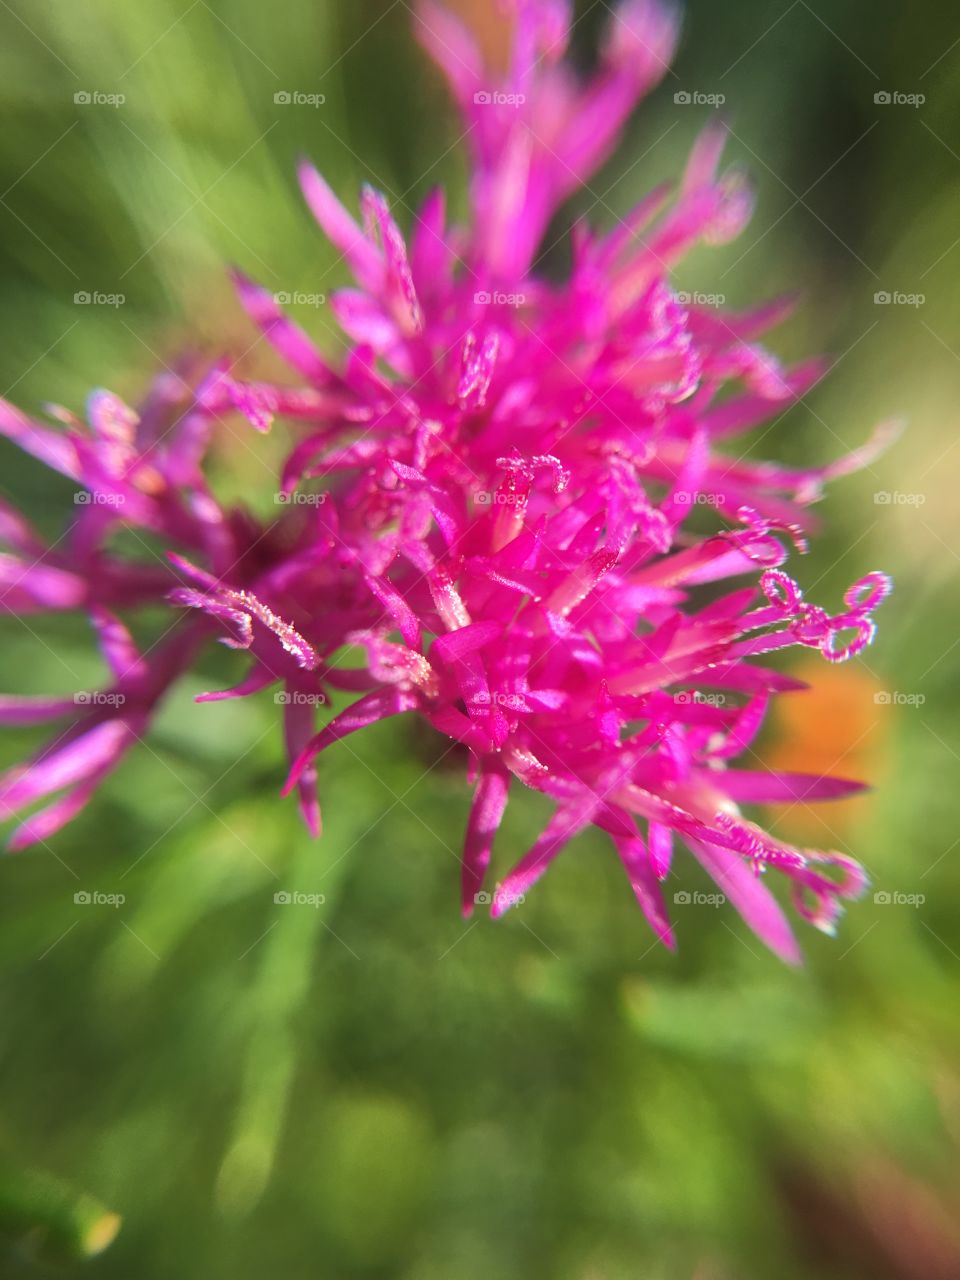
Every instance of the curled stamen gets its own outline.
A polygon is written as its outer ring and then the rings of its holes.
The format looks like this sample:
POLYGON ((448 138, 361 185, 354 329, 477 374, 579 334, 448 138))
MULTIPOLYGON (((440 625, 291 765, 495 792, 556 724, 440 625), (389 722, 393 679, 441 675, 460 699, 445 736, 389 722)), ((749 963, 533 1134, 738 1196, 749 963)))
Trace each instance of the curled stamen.
POLYGON ((829 615, 821 607, 804 603, 801 607, 798 615, 790 629, 791 633, 799 643, 820 648, 827 638, 830 620, 829 615))
POLYGON ((839 868, 842 874, 837 881, 808 867, 791 873, 793 879, 792 894, 794 904, 799 914, 815 927, 830 935, 834 934, 836 922, 843 910, 842 899, 854 899, 860 897, 870 882, 863 868, 853 859, 837 852, 823 853, 812 850, 804 850, 805 858, 811 863, 827 864, 839 868))
MULTIPOLYGON (((828 661, 841 662, 859 654, 873 641, 877 628, 870 614, 892 591, 892 582, 886 574, 873 572, 860 579, 845 592, 844 601, 850 607, 849 611, 832 617, 819 617, 810 635, 828 661), (843 633, 852 631, 854 635, 842 645, 839 638, 843 633)), ((805 644, 811 642, 797 632, 805 644)))
POLYGON ((866 575, 848 589, 844 596, 844 602, 854 611, 859 613, 871 611, 879 606, 893 591, 893 583, 889 576, 879 571, 875 571, 866 575))
POLYGON ((823 655, 829 662, 842 662, 862 652, 874 639, 877 627, 869 616, 850 613, 830 619, 828 625, 828 633, 820 647, 823 655), (837 639, 842 633, 854 629, 854 637, 842 646, 837 639))
POLYGON ((760 581, 761 588, 769 603, 785 617, 795 617, 803 607, 803 596, 799 585, 787 574, 777 569, 768 569, 762 575, 760 581))
POLYGON ((772 535, 777 532, 786 534, 799 554, 805 554, 808 548, 807 540, 797 525, 768 520, 754 509, 747 506, 741 506, 737 512, 737 519, 747 527, 743 533, 734 532, 728 535, 748 558, 767 567, 779 567, 789 558, 789 551, 778 538, 772 535))

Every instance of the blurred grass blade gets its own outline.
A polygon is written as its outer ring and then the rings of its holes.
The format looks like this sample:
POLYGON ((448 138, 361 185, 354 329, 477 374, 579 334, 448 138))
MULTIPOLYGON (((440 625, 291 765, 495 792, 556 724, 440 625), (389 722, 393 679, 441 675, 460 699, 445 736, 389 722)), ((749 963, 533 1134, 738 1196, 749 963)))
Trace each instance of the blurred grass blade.
POLYGON ((116 1239, 121 1223, 120 1215, 106 1208, 93 1197, 42 1173, 0 1170, 0 1235, 37 1261, 52 1263, 65 1263, 93 1257, 105 1250, 116 1239))

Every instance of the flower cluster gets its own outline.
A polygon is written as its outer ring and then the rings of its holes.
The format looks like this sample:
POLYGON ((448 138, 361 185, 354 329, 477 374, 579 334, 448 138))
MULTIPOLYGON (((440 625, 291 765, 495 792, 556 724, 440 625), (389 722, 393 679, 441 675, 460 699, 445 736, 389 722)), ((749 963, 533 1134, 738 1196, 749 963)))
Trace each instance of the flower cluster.
POLYGON ((872 612, 890 590, 886 576, 871 572, 852 586, 835 614, 809 602, 782 565, 805 546, 808 507, 829 477, 864 463, 881 438, 828 469, 796 469, 737 456, 736 438, 799 400, 823 372, 819 361, 788 370, 756 339, 789 310, 778 301, 743 314, 683 303, 671 284, 672 268, 697 243, 723 245, 743 230, 752 208, 744 175, 721 167, 723 128, 711 127, 698 140, 679 186, 655 191, 610 233, 575 226, 568 279, 556 284, 534 262, 553 214, 608 156, 635 102, 661 79, 678 37, 675 17, 655 0, 625 0, 611 17, 595 74, 584 84, 563 57, 571 23, 565 0, 513 0, 507 70, 488 66, 471 32, 440 5, 424 0, 417 35, 443 71, 466 120, 473 161, 468 225, 448 225, 441 191, 426 199, 406 240, 382 194, 365 188, 356 220, 312 166, 300 170, 305 199, 356 280, 329 300, 350 347, 335 368, 265 290, 237 274, 240 301, 303 384, 294 388, 239 380, 227 359, 195 378, 185 370, 159 379, 137 412, 106 392, 93 395, 86 425, 56 408, 57 429, 0 406, 0 431, 89 492, 62 542, 48 548, 14 511, 0 510, 2 605, 6 611, 87 610, 111 672, 110 697, 0 700, 0 721, 69 723, 34 759, 0 777, 0 817, 32 810, 12 836, 13 848, 47 838, 73 817, 147 726, 156 704, 212 637, 250 655, 243 683, 200 699, 249 696, 279 682, 293 789, 310 830, 318 834, 317 757, 339 739, 386 717, 412 712, 466 750, 474 792, 462 858, 462 909, 469 914, 481 892, 510 786, 518 782, 549 795, 557 807, 543 834, 491 894, 496 916, 522 896, 575 834, 592 824, 608 834, 649 924, 667 945, 675 944, 662 890, 676 842, 690 850, 757 934, 784 959, 799 958, 787 918, 763 880, 770 868, 788 878, 799 914, 826 931, 865 878, 848 857, 786 846, 743 815, 739 806, 848 795, 858 783, 742 767, 771 698, 799 686, 757 659, 790 644, 818 648, 830 662, 856 655, 873 638, 872 612), (201 465, 212 428, 230 414, 265 432, 279 416, 296 434, 276 487, 284 497, 320 488, 324 502, 281 502, 271 523, 217 502, 201 465), (148 652, 139 652, 119 614, 164 602, 171 611, 170 631, 148 652), (118 528, 144 531, 168 549, 168 563, 123 561, 111 549, 118 528), (337 691, 358 696, 317 731, 318 710, 337 691), (692 532, 691 513, 706 508, 715 529, 705 536, 692 532), (363 665, 342 665, 349 646, 363 665))

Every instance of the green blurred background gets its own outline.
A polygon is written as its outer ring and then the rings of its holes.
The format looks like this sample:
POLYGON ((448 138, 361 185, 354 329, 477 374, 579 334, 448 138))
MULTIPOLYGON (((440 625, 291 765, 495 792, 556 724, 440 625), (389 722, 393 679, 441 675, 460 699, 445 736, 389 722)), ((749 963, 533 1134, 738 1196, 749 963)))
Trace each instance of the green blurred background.
MULTIPOLYGON (((603 840, 581 837, 512 919, 464 925, 456 908, 457 854, 469 800, 461 769, 409 726, 383 726, 329 752, 322 771, 326 834, 314 845, 276 793, 283 776, 279 721, 270 697, 195 708, 191 696, 230 679, 230 655, 208 662, 85 814, 50 846, 0 864, 0 1229, 7 1237, 0 1274, 18 1278, 81 1267, 102 1278, 316 1277, 320 1280, 854 1280, 946 1280, 960 1275, 960 920, 957 905, 958 402, 960 344, 960 21, 953 3, 850 0, 690 0, 676 69, 639 113, 619 154, 574 205, 608 226, 656 182, 675 174, 711 107, 677 104, 675 93, 723 94, 733 157, 751 169, 759 191, 758 215, 739 243, 693 257, 678 284, 742 303, 801 285, 806 305, 771 343, 789 357, 826 349, 840 358, 826 382, 762 436, 761 454, 825 462, 860 443, 881 418, 907 416, 909 431, 882 461, 831 489, 820 544, 797 570, 811 595, 829 605, 863 572, 883 566, 898 582, 867 660, 837 669, 803 663, 816 688, 773 721, 762 746, 770 761, 871 776, 878 792, 846 807, 767 814, 776 831, 860 856, 875 882, 832 940, 804 931, 807 967, 793 973, 762 951, 728 907, 677 906, 678 956, 655 947, 603 840), (106 1209, 125 1219, 115 1243, 93 1261, 75 1261, 116 1229, 106 1209), (275 905, 275 892, 323 894, 322 906, 275 905), (75 904, 75 892, 124 895, 122 906, 75 904), (874 101, 876 93, 924 95, 921 106, 874 101), (918 305, 874 299, 898 291, 918 305)), ((96 384, 132 397, 186 343, 241 353, 246 372, 277 369, 232 299, 223 266, 234 261, 275 291, 326 295, 346 277, 300 202, 292 169, 305 151, 348 201, 364 179, 388 192, 402 226, 430 186, 443 181, 463 210, 462 130, 410 37, 406 0, 79 0, 3 0, 0 47, 0 392, 30 411, 49 399, 77 408, 96 384), (79 292, 125 295, 121 306, 75 304, 79 292), (274 102, 282 92, 325 95, 321 107, 274 102), (123 105, 74 101, 81 94, 124 95, 123 105)), ((98 670, 84 624, 3 621, 3 691, 49 692, 96 686, 98 670)), ((2 445, 0 487, 51 533, 61 530, 70 489, 2 445)), ((247 448, 225 440, 214 464, 222 493, 254 490, 276 443, 251 437, 247 448)), ((547 807, 531 793, 512 804, 495 856, 500 872, 534 839, 547 807)), ((607 5, 578 7, 577 56, 588 63, 607 5)), ((324 306, 292 308, 331 353, 338 343, 324 306)), ((35 737, 4 735, 0 764, 23 758, 35 737)), ((673 889, 708 888, 682 861, 673 889)), ((489 24, 494 0, 460 1, 489 24)))

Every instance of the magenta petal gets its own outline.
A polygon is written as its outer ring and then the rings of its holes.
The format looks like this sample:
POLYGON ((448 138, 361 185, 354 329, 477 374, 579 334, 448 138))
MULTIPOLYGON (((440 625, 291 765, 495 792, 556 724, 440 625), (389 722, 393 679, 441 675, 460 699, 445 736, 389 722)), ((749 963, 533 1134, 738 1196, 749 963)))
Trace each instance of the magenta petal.
POLYGON ((199 703, 215 702, 240 698, 252 695, 275 683, 277 677, 265 667, 255 667, 247 677, 237 685, 231 688, 205 692, 196 696, 195 701, 199 703))
POLYGON ((0 695, 0 724, 11 726, 24 726, 43 723, 68 716, 76 716, 79 708, 74 698, 35 697, 22 695, 0 695))
POLYGON ((483 75, 482 61, 475 41, 465 25, 441 4, 428 0, 418 0, 415 32, 422 45, 447 76, 453 94, 461 104, 467 104, 472 98, 474 91, 481 86, 483 75))
POLYGON ((419 212, 411 246, 411 270, 419 293, 426 299, 447 287, 453 261, 452 252, 445 238, 445 195, 442 189, 438 188, 430 193, 419 212))
POLYGON ((384 609, 387 615, 400 632, 406 645, 419 652, 422 648, 422 629, 417 616, 400 594, 384 579, 371 574, 364 574, 365 580, 370 590, 384 609))
POLYGON ((660 941, 673 951, 676 947, 676 942, 659 882, 651 866, 650 860, 640 838, 615 837, 614 842, 638 902, 648 922, 660 941))
POLYGON ((8 848, 11 853, 16 853, 33 844, 47 840, 80 813, 86 806, 95 793, 98 786, 109 770, 109 766, 98 771, 84 784, 74 787, 47 807, 31 815, 15 829, 8 842, 8 848))
MULTIPOLYGON (((292 657, 300 668, 309 671, 316 668, 321 659, 309 643, 291 624, 286 622, 250 591, 240 591, 224 586, 215 586, 211 591, 205 592, 187 588, 177 588, 170 592, 168 597, 173 603, 200 610, 233 625, 235 632, 223 640, 231 648, 250 648, 255 641, 254 619, 276 638, 284 651, 292 657)), ((180 568, 196 577, 199 572, 178 557, 170 557, 180 568)))
POLYGON ((663 881, 669 873, 671 867, 673 847, 673 837, 670 827, 651 821, 649 825, 648 834, 650 858, 658 879, 663 881))
POLYGON ((80 468, 75 448, 69 438, 60 433, 32 421, 7 401, 0 399, 0 431, 26 452, 31 454, 51 468, 75 480, 80 480, 80 468))
POLYGON ((753 867, 738 855, 687 837, 689 847, 724 895, 734 906, 754 934, 785 962, 796 965, 802 963, 802 957, 786 917, 776 900, 763 883, 753 867))
POLYGON ((433 645, 433 652, 446 662, 455 662, 475 652, 501 635, 502 629, 498 624, 491 622, 469 624, 436 638, 433 645))
POLYGON ((506 806, 509 787, 509 773, 494 764, 486 766, 475 791, 466 833, 462 866, 462 913, 465 919, 472 914, 476 898, 482 889, 484 877, 491 858, 492 846, 506 806))
POLYGON ((91 611, 91 618, 97 632, 101 649, 114 677, 118 681, 144 675, 147 667, 128 629, 120 620, 103 608, 97 607, 91 611))
POLYGON ((799 773, 764 773, 756 771, 728 769, 719 774, 713 775, 716 785, 736 802, 770 804, 788 802, 809 802, 843 798, 866 790, 866 784, 838 777, 811 775, 799 773))
POLYGON ((0 819, 6 818, 39 798, 83 781, 104 768, 113 765, 136 735, 131 727, 122 720, 108 720, 68 737, 63 745, 45 748, 26 766, 15 766, 0 777, 0 819))
POLYGON ((302 161, 298 170, 301 187, 308 205, 321 227, 346 260, 358 281, 366 289, 376 293, 383 281, 384 265, 381 253, 367 237, 346 210, 317 170, 308 161, 302 161))
POLYGON ((356 342, 369 344, 371 348, 379 354, 388 354, 398 346, 401 336, 396 323, 370 295, 359 290, 343 289, 334 294, 331 300, 331 307, 339 323, 347 335, 356 342))
POLYGON ((85 604, 90 594, 90 586, 81 576, 36 560, 31 562, 9 555, 0 553, 0 611, 11 613, 32 613, 39 609, 58 610, 75 609, 85 604))
MULTIPOLYGON (((315 717, 315 706, 306 699, 298 700, 288 693, 284 709, 284 729, 287 751, 292 761, 298 759, 312 737, 315 717)), ((321 815, 317 792, 317 771, 314 764, 308 764, 302 771, 297 782, 301 812, 309 833, 316 839, 321 835, 321 815)))
POLYGON ((244 308, 280 354, 312 383, 324 386, 330 381, 330 371, 317 349, 301 328, 283 314, 274 297, 239 271, 233 271, 233 280, 244 308))
POLYGON ((14 550, 32 559, 41 558, 47 550, 45 543, 26 519, 6 502, 0 499, 0 542, 14 550))
POLYGON ((523 899, 526 893, 543 874, 560 851, 590 821, 591 801, 584 802, 558 809, 541 835, 529 851, 497 887, 491 908, 492 918, 498 918, 523 899))
POLYGON ((417 706, 418 700, 416 695, 404 690, 390 689, 376 691, 359 700, 340 714, 305 746, 293 764, 281 794, 286 797, 298 783, 305 770, 309 770, 316 756, 335 742, 350 734, 388 717, 400 714, 417 706))

